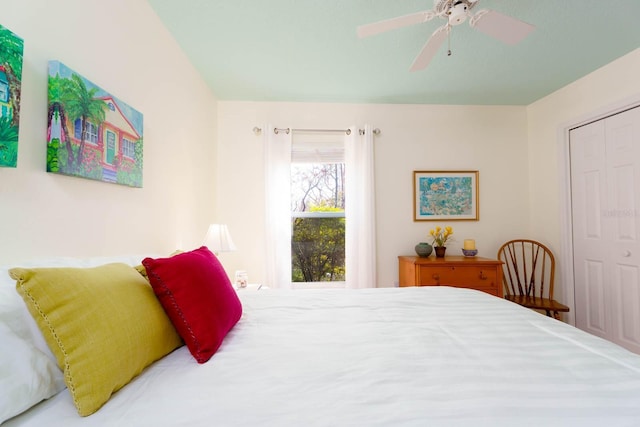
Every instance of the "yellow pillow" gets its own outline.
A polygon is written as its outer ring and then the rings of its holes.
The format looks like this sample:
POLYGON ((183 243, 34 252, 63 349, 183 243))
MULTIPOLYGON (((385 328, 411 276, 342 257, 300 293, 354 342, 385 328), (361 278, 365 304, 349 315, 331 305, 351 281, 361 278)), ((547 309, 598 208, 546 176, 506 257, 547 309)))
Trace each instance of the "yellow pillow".
MULTIPOLYGON (((146 269, 141 263, 140 265, 133 266, 139 274, 143 276, 145 280, 149 281, 149 280, 146 269)), ((184 252, 181 250, 176 250, 169 255, 171 257, 184 252)))
POLYGON ((145 267, 141 264, 139 265, 134 266, 134 268, 145 280, 149 281, 147 273, 145 267))
POLYGON ((108 264, 93 268, 43 268, 31 269, 15 268, 10 270, 11 277, 17 281, 16 287, 38 325, 64 374, 65 380, 79 414, 85 416, 92 414, 108 401, 111 395, 125 385, 148 365, 164 356, 182 344, 181 340, 157 299, 150 285, 131 267, 125 264, 108 264))

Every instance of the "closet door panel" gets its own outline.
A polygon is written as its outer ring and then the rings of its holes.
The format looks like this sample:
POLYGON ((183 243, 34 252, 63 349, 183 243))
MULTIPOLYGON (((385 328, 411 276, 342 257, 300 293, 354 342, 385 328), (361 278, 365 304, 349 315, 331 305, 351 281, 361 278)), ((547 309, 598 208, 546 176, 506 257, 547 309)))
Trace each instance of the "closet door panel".
POLYGON ((635 108, 570 131, 573 240, 574 251, 575 307, 576 326, 586 331, 617 343, 640 354, 640 108, 635 108))
POLYGON ((575 292, 575 310, 576 326, 595 335, 607 338, 611 332, 611 319, 609 293, 606 288, 608 273, 607 251, 608 237, 604 225, 603 217, 606 213, 607 201, 605 137, 605 126, 603 121, 598 121, 570 131, 573 235, 575 292))
POLYGON ((640 354, 640 273, 640 239, 638 235, 640 228, 640 108, 636 108, 605 119, 605 141, 606 163, 608 179, 607 184, 608 204, 607 208, 606 227, 610 230, 609 257, 614 273, 611 278, 612 305, 606 309, 613 311, 612 335, 608 338, 640 354))

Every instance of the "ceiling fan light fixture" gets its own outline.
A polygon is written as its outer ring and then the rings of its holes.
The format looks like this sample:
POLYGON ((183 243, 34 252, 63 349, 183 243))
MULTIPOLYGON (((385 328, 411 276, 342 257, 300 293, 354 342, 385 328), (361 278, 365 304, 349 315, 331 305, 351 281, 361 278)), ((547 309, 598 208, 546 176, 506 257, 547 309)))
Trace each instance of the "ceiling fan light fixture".
MULTIPOLYGON (((534 30, 535 26, 507 15, 491 10, 481 10, 476 13, 471 12, 479 5, 480 0, 434 0, 434 9, 413 13, 357 27, 357 33, 360 38, 366 37, 387 31, 427 22, 437 17, 447 21, 444 25, 435 30, 413 62, 410 71, 415 71, 423 69, 428 65, 449 35, 453 26, 457 26, 469 20, 470 26, 475 29, 507 44, 513 45, 518 43, 534 30)), ((447 52, 451 55, 450 46, 447 52)))
POLYGON ((454 26, 461 24, 465 22, 468 16, 468 5, 461 1, 451 7, 448 12, 448 16, 449 24, 454 26))

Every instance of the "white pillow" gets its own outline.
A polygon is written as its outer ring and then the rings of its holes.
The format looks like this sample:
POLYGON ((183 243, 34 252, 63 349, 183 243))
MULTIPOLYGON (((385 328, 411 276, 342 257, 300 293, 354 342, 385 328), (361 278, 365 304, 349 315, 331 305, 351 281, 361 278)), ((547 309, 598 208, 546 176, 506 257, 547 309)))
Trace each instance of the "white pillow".
MULTIPOLYGON (((36 348, 34 337, 26 321, 30 318, 23 302, 15 289, 15 282, 9 278, 7 269, 0 268, 0 341, 2 348, 0 355, 0 388, 3 396, 0 400, 0 424, 6 420, 24 411, 44 399, 51 397, 65 388, 63 373, 58 367, 55 360, 36 348)), ((50 353, 45 343, 46 350, 50 353)))

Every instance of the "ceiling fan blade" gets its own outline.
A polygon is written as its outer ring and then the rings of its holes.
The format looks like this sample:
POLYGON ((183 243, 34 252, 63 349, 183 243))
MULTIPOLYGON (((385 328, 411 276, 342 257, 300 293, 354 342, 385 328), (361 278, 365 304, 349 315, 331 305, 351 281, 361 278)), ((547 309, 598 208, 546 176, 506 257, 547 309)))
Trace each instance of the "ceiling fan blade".
POLYGON ((535 26, 517 19, 492 10, 483 10, 476 13, 470 21, 470 25, 478 30, 507 44, 514 45, 518 43, 526 37, 529 33, 535 29, 535 26))
POLYGON ((406 15, 386 20, 360 26, 357 29, 357 34, 359 38, 362 38, 374 35, 391 30, 418 24, 429 21, 435 16, 433 11, 429 10, 406 15))
POLYGON ((410 68, 410 72, 421 70, 427 67, 447 37, 449 29, 448 23, 437 29, 432 35, 414 61, 410 68))

